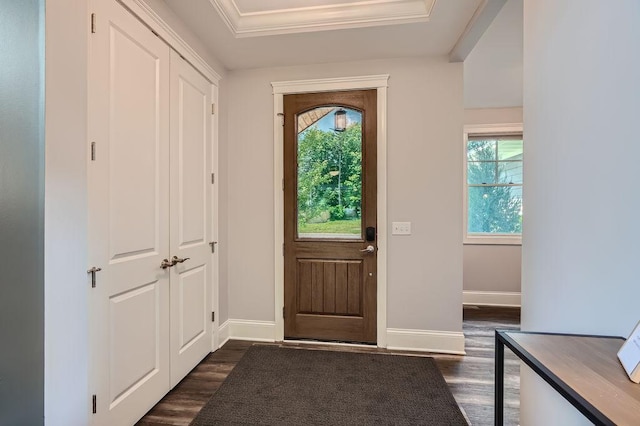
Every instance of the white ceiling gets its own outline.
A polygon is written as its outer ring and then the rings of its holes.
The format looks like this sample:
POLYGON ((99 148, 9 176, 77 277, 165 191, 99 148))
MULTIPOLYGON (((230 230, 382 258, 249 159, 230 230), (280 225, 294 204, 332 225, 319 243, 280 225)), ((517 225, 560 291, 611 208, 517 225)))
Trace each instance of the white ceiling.
POLYGON ((500 0, 146 0, 150 6, 161 4, 174 12, 220 63, 229 70, 268 67, 277 67, 404 57, 444 56, 449 55, 466 57, 464 65, 464 96, 465 108, 498 108, 522 106, 522 74, 523 0, 500 0), (254 29, 244 34, 235 32, 218 11, 220 3, 226 3, 234 7, 239 16, 257 16, 259 25, 271 22, 262 18, 271 15, 279 16, 281 28, 254 29), (393 2, 393 7, 416 6, 416 2, 421 4, 413 18, 422 21, 400 24, 396 21, 379 22, 365 16, 370 7, 358 10, 358 6, 377 4, 384 8, 393 2), (301 11, 316 18, 328 15, 331 19, 316 26, 303 24, 292 31, 306 31, 292 33, 290 28, 282 29, 283 19, 288 19, 286 11, 301 11), (355 28, 336 28, 335 15, 342 15, 332 8, 343 6, 355 7, 349 10, 363 13, 366 27, 360 22, 351 23, 355 28), (428 19, 416 17, 428 10, 428 19))
MULTIPOLYGON (((288 34, 238 38, 234 35, 218 12, 212 0, 164 0, 167 4, 205 44, 213 55, 228 69, 239 69, 324 63, 405 57, 448 55, 465 29, 474 13, 483 0, 439 0, 435 2, 428 22, 378 26, 288 34)), ((266 0, 235 0, 242 11, 263 11, 266 0)), ((279 7, 290 7, 293 0, 276 0, 279 7)), ((317 3, 331 0, 312 0, 317 3)), ((406 0, 392 0, 392 2, 403 2, 406 0)), ((350 3, 346 0, 341 3, 350 3)))

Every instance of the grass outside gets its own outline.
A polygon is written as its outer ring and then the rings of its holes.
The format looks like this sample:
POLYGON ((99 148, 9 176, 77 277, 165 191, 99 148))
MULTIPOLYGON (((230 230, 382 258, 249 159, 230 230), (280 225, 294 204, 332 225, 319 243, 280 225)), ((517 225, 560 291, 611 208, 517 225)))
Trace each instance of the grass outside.
POLYGON ((329 221, 322 223, 309 223, 305 224, 299 223, 298 232, 302 234, 311 233, 350 234, 354 234, 359 235, 361 232, 361 223, 360 219, 355 219, 351 220, 339 220, 329 221))

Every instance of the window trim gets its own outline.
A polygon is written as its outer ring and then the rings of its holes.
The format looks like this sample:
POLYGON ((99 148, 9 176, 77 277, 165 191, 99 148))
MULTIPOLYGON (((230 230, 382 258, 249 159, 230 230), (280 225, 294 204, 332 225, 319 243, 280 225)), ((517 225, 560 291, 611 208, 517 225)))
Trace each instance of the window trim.
POLYGON ((469 136, 485 135, 523 135, 523 123, 508 123, 506 124, 495 124, 465 125, 463 133, 463 174, 462 178, 463 188, 463 244, 478 245, 522 245, 522 235, 502 234, 484 235, 468 233, 468 194, 467 171, 467 147, 469 136))

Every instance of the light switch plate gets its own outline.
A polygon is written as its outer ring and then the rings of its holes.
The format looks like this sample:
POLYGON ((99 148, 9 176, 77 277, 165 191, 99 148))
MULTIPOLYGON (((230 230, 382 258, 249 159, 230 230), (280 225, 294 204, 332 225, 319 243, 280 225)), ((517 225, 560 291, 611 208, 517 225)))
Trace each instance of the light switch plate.
POLYGON ((411 222, 392 222, 392 235, 411 235, 411 222))

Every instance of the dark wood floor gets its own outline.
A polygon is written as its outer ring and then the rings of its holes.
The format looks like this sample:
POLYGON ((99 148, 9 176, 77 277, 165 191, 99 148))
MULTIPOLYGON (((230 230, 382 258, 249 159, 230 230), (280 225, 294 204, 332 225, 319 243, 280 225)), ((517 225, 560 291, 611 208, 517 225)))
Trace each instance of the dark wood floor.
MULTIPOLYGON (((433 357, 436 361, 458 403, 462 408, 472 425, 492 425, 494 417, 493 409, 494 385, 494 332, 495 328, 506 329, 518 329, 520 320, 520 310, 514 308, 465 307, 463 327, 466 343, 466 356, 430 354, 393 351, 374 348, 316 345, 285 343, 284 346, 296 346, 311 349, 338 350, 395 353, 433 357)), ((240 341, 229 341, 221 348, 207 357, 137 424, 142 426, 161 425, 188 425, 222 383, 252 342, 240 341)), ((519 420, 519 361, 508 349, 505 353, 505 425, 517 425, 519 420)))

